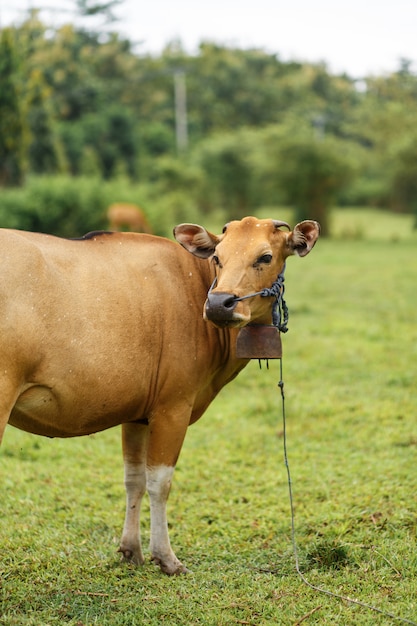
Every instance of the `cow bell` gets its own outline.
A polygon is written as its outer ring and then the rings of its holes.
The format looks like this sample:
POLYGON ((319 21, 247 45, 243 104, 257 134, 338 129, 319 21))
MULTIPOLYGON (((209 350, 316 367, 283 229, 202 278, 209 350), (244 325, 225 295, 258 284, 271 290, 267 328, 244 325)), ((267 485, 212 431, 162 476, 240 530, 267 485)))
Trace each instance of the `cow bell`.
POLYGON ((276 327, 272 325, 248 325, 241 328, 237 337, 236 348, 236 357, 246 359, 278 359, 282 358, 282 346, 280 333, 276 327))

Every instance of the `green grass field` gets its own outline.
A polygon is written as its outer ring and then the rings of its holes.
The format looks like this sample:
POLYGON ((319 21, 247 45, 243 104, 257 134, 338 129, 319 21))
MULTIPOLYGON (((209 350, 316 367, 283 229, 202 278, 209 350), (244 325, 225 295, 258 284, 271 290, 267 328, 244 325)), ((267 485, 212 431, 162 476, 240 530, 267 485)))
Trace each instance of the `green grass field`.
MULTIPOLYGON (((279 389, 279 361, 273 361, 268 370, 254 361, 217 399, 200 421, 190 429, 179 461, 169 502, 170 535, 175 552, 192 571, 192 575, 168 578, 150 563, 139 569, 121 563, 116 553, 124 515, 123 470, 118 429, 81 439, 47 440, 7 428, 0 456, 2 514, 0 518, 0 624, 22 626, 70 624, 74 626, 207 625, 390 625, 397 621, 307 588, 295 572, 291 540, 291 523, 286 470, 283 459, 283 430, 279 389)), ((301 569, 311 583, 370 604, 417 624, 417 419, 417 323, 417 234, 411 231, 411 218, 373 211, 342 211, 334 213, 334 240, 320 240, 308 258, 287 261, 286 297, 290 310, 289 333, 283 337, 288 450, 295 504, 295 525, 301 569)), ((145 547, 149 533, 149 509, 146 501, 143 517, 145 547)))

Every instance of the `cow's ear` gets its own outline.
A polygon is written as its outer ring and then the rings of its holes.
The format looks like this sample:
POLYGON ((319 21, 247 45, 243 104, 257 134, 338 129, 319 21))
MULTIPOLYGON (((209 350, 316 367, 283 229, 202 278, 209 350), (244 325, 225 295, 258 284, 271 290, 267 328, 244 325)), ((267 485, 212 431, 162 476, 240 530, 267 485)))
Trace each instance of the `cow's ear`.
POLYGON ((318 222, 311 220, 306 220, 297 224, 289 235, 289 244, 293 253, 301 257, 306 256, 314 246, 320 234, 320 226, 318 222))
POLYGON ((208 258, 213 254, 216 246, 219 242, 220 238, 212 234, 201 226, 194 224, 185 223, 179 225, 174 228, 174 236, 179 243, 187 250, 194 255, 200 258, 208 258))

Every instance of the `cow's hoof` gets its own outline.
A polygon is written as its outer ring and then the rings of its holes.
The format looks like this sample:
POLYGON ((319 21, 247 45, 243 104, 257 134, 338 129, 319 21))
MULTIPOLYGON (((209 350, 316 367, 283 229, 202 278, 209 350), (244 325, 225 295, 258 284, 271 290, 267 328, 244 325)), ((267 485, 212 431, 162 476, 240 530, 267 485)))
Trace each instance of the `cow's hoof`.
POLYGON ((121 553, 123 561, 126 561, 134 564, 140 566, 144 564, 144 560, 143 556, 140 551, 127 548, 123 548, 121 545, 118 550, 119 553, 121 553))
POLYGON ((156 557, 152 557, 151 559, 155 564, 159 566, 162 572, 166 574, 171 576, 175 575, 188 574, 193 573, 183 565, 180 561, 176 559, 175 561, 171 562, 163 562, 160 558, 156 557))

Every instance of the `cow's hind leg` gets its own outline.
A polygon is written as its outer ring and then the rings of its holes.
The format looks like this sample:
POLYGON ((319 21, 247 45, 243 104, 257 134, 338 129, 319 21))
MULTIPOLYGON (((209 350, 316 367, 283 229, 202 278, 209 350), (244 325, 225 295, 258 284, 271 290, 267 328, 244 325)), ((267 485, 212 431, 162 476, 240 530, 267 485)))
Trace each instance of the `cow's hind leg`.
POLYGON ((126 502, 126 513, 123 531, 119 550, 125 559, 140 565, 144 563, 140 537, 140 512, 141 502, 146 489, 146 459, 149 427, 145 424, 122 424, 122 438, 125 474, 126 502))

